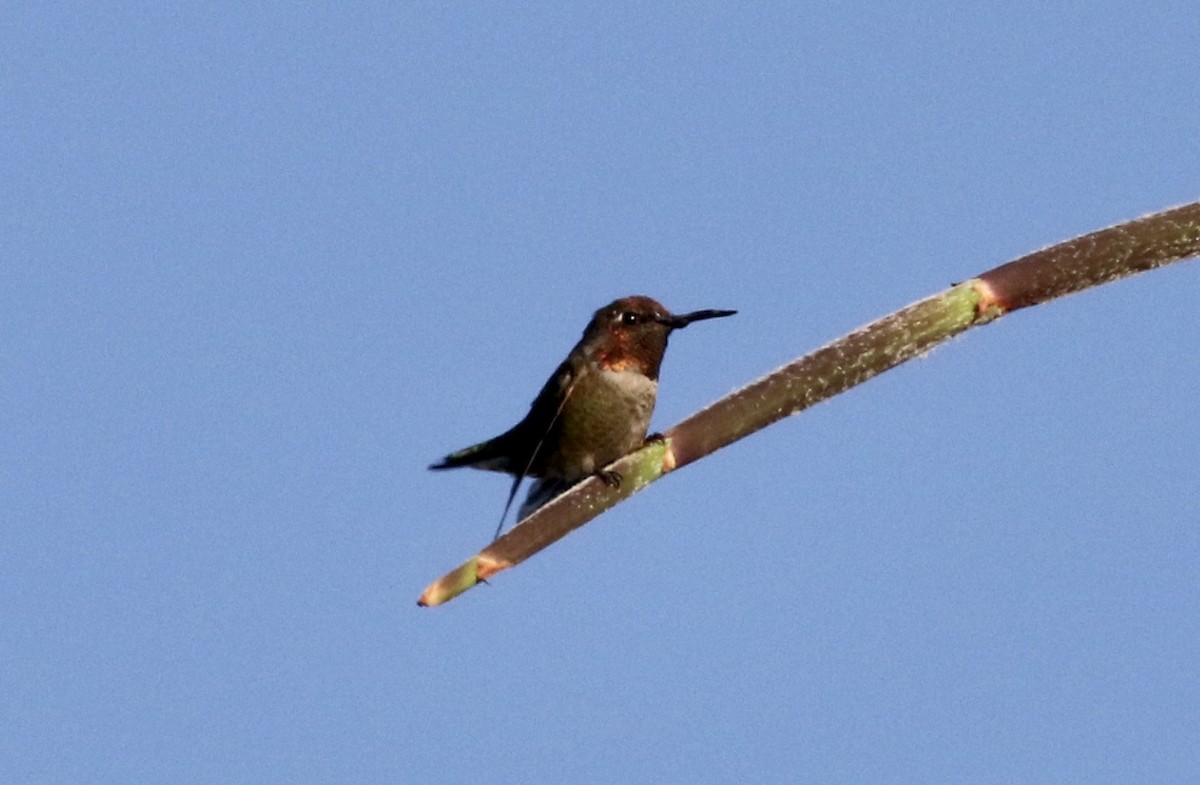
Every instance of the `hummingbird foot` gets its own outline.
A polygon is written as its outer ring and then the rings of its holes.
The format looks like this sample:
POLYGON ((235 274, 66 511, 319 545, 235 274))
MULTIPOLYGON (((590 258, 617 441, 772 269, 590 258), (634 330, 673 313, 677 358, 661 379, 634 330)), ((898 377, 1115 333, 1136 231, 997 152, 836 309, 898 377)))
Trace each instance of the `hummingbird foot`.
POLYGON ((660 432, 655 432, 645 437, 644 441, 644 445, 655 444, 662 444, 666 442, 666 438, 664 434, 660 432))
POLYGON ((610 470, 604 470, 596 472, 596 476, 607 486, 613 488, 619 488, 623 478, 619 472, 610 470))

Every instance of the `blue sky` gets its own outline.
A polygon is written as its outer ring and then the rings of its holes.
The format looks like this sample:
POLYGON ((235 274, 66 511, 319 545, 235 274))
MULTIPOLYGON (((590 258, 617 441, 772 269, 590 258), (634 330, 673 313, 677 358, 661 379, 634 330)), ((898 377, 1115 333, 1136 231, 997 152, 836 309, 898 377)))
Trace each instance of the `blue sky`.
POLYGON ((1200 774, 1199 266, 1182 264, 1014 315, 671 476, 516 569, 436 610, 414 606, 421 588, 487 543, 508 484, 481 472, 429 473, 428 462, 514 424, 596 308, 622 294, 649 294, 674 309, 737 308, 739 315, 679 333, 664 364, 655 428, 663 428, 742 383, 867 321, 1034 248, 1200 197, 1200 19, 1191 3, 957 4, 420 4, 26 5, 0 11, 0 436, 1 778, 6 782, 1194 782, 1200 774))

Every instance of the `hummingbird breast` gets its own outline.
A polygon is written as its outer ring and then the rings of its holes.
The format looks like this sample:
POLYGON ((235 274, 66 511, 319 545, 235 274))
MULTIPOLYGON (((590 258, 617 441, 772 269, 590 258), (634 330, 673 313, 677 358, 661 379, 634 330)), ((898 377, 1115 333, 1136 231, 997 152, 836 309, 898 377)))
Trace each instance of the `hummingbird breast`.
POLYGON ((595 473, 611 462, 640 447, 645 440, 656 399, 657 381, 638 371, 604 369, 592 364, 577 381, 560 415, 558 431, 546 456, 542 475, 561 478, 573 482, 595 473))

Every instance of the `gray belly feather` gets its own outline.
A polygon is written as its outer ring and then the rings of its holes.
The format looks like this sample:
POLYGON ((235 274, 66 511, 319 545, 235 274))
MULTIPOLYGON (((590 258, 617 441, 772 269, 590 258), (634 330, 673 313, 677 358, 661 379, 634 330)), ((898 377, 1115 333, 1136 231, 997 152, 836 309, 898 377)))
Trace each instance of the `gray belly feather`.
POLYGON ((561 430, 557 449, 546 465, 546 474, 563 478, 572 482, 594 473, 613 461, 641 446, 647 433, 656 398, 657 382, 640 373, 631 371, 590 370, 588 374, 579 379, 561 415, 561 430))

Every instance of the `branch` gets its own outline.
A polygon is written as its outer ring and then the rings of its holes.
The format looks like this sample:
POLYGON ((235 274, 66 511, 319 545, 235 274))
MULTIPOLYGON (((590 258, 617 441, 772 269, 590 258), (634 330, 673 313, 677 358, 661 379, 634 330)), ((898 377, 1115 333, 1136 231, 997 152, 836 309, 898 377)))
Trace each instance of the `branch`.
POLYGON ((619 488, 610 488, 597 478, 589 478, 535 512, 491 545, 425 589, 417 604, 438 606, 493 575, 523 561, 666 474, 922 354, 970 328, 991 322, 1008 313, 1200 254, 1200 201, 1085 235, 1024 256, 871 323, 768 374, 695 413, 666 432, 664 442, 653 442, 610 465, 624 477, 619 488))

